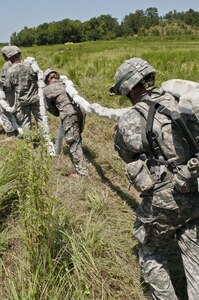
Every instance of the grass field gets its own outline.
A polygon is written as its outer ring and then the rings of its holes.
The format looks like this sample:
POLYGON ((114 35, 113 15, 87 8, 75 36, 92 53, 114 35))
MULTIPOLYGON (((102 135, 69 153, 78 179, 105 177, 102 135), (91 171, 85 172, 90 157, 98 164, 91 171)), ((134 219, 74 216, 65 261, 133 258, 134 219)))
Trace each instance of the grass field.
MULTIPOLYGON (((139 202, 139 196, 134 189, 130 188, 124 173, 124 164, 119 158, 114 149, 113 140, 115 121, 88 114, 83 135, 83 144, 88 163, 90 176, 86 178, 78 178, 70 175, 73 168, 69 156, 69 150, 64 142, 61 154, 54 158, 48 157, 45 146, 39 143, 38 147, 32 147, 36 136, 31 136, 24 140, 18 140, 8 143, 0 142, 0 252, 1 262, 0 285, 0 299, 5 300, 149 300, 147 287, 142 281, 137 258, 137 245, 131 234, 136 208, 139 202)), ((174 78, 188 79, 199 82, 199 40, 176 38, 141 38, 103 42, 94 42, 25 48, 21 49, 23 57, 34 56, 42 71, 50 67, 67 76, 74 82, 80 95, 92 103, 97 102, 105 106, 116 108, 126 107, 131 104, 123 97, 113 97, 108 94, 108 89, 114 81, 114 75, 117 68, 125 59, 135 56, 148 60, 157 70, 157 85, 160 86, 161 82, 174 78)), ((172 271, 177 291, 181 300, 185 300, 184 289, 184 277, 178 264, 178 254, 176 249, 171 255, 172 271)), ((59 122, 56 118, 49 115, 49 122, 52 139, 55 138, 59 122)), ((4 139, 3 131, 0 135, 0 140, 4 139)), ((0 67, 4 64, 1 58, 0 67)))

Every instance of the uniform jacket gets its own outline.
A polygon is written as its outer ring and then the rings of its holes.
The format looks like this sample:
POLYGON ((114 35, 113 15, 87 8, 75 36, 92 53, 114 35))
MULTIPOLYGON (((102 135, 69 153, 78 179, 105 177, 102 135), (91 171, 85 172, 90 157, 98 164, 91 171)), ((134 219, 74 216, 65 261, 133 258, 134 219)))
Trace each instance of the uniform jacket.
POLYGON ((39 102, 38 90, 37 79, 37 75, 32 69, 30 65, 22 61, 13 63, 9 68, 8 68, 4 84, 5 86, 5 90, 6 96, 15 93, 21 106, 25 106, 30 104, 32 103, 39 102))
POLYGON ((44 87, 44 94, 46 102, 46 107, 49 112, 56 116, 60 116, 61 120, 63 120, 67 117, 71 117, 75 120, 77 121, 77 113, 71 101, 71 100, 67 94, 65 89, 65 85, 60 81, 56 81, 44 87))

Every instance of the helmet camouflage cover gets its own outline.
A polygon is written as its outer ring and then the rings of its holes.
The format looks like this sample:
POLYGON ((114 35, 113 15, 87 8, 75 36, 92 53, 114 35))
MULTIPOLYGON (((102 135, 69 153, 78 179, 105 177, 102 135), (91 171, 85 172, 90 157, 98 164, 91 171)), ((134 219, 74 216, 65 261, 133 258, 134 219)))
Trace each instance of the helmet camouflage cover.
POLYGON ((5 55, 6 55, 6 51, 8 51, 9 50, 11 46, 7 46, 9 45, 2 47, 1 49, 1 53, 5 55))
POLYGON ((147 75, 156 73, 156 71, 152 66, 148 64, 148 62, 142 59, 137 57, 133 57, 133 58, 124 61, 121 66, 117 69, 115 76, 116 84, 109 89, 111 94, 116 94, 127 95, 132 88, 138 83, 144 79, 147 75))
POLYGON ((17 46, 13 45, 11 46, 6 46, 1 49, 1 52, 6 55, 7 58, 9 59, 15 55, 19 53, 21 53, 20 47, 19 49, 17 46))

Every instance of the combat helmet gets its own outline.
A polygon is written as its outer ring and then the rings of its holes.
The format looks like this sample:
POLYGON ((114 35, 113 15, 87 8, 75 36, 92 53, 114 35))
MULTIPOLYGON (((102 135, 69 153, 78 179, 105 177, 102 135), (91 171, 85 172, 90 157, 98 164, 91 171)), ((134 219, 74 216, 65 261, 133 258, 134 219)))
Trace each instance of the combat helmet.
POLYGON ((5 55, 7 55, 5 56, 9 59, 15 55, 18 54, 22 53, 21 52, 20 48, 16 47, 18 46, 13 45, 12 46, 2 47, 6 49, 2 49, 5 51, 3 52, 1 52, 5 55))
POLYGON ((1 48, 1 53, 4 55, 6 55, 6 51, 8 51, 11 46, 8 45, 1 48))
POLYGON ((133 57, 133 58, 124 61, 124 62, 117 70, 115 75, 115 79, 116 83, 109 90, 110 94, 114 94, 127 95, 132 88, 137 84, 140 82, 144 85, 146 89, 151 87, 154 83, 154 75, 156 74, 156 70, 146 61, 142 59, 137 57, 133 57), (152 80, 146 80, 144 79, 150 76, 152 80))
POLYGON ((57 74, 57 76, 59 76, 58 72, 53 69, 49 68, 44 72, 43 77, 43 79, 46 84, 47 82, 47 80, 50 74, 53 73, 57 74))

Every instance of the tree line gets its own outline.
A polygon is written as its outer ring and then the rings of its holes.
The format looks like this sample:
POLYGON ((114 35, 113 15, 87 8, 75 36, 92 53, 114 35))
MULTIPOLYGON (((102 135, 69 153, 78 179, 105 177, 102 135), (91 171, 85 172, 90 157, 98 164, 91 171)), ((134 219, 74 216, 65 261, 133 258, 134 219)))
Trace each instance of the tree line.
POLYGON ((83 22, 76 20, 65 19, 61 21, 41 24, 36 27, 29 28, 26 26, 19 32, 14 32, 10 38, 10 43, 20 46, 45 45, 62 44, 70 42, 74 43, 88 41, 105 40, 109 40, 121 37, 125 37, 138 35, 165 35, 188 34, 199 35, 199 12, 190 9, 186 12, 178 12, 175 10, 169 12, 163 16, 159 16, 158 10, 154 7, 149 7, 145 11, 141 9, 127 15, 123 19, 120 24, 117 19, 108 14, 106 15, 101 15, 98 17, 94 17, 87 21, 83 22))

